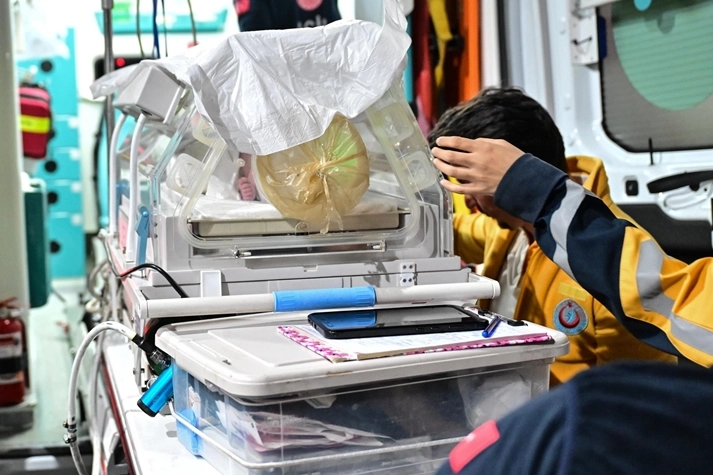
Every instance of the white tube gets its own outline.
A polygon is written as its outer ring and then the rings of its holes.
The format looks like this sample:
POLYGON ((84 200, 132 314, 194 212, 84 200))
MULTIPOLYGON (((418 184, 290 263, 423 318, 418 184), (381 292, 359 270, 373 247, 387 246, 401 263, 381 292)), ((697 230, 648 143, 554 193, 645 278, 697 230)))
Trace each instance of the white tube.
POLYGON ((91 471, 91 475, 100 475, 101 471, 101 441, 102 435, 99 431, 100 426, 98 412, 98 386, 101 358, 101 353, 103 345, 103 334, 97 340, 95 357, 90 372, 89 392, 88 399, 90 408, 92 449, 93 457, 91 471))
MULTIPOLYGON (((273 293, 268 294, 240 295, 212 297, 157 299, 147 301, 147 318, 153 318, 210 315, 222 315, 244 313, 273 312, 275 307, 275 298, 273 293)), ((484 279, 475 282, 448 284, 418 285, 410 287, 375 288, 377 304, 390 304, 437 301, 458 300, 468 301, 493 298, 499 296, 500 290, 498 282, 490 279, 484 279)))
POLYGON ((498 282, 489 279, 475 282, 447 284, 419 285, 408 287, 375 288, 377 304, 388 304, 422 302, 454 300, 470 301, 480 299, 489 299, 499 296, 500 290, 498 282))
POLYGON ((140 114, 137 120, 131 142, 130 157, 130 194, 129 217, 127 233, 127 244, 125 256, 126 261, 133 263, 135 259, 137 241, 136 226, 139 199, 141 191, 139 186, 138 167, 138 151, 141 134, 144 125, 146 121, 146 115, 140 114))
POLYGON ((118 166, 116 157, 118 142, 118 137, 127 117, 126 113, 122 113, 114 128, 111 138, 110 147, 108 151, 109 169, 109 184, 108 188, 109 192, 109 205, 108 209, 109 215, 109 232, 110 236, 115 237, 117 230, 117 216, 118 212, 117 197, 117 190, 118 166))
POLYGON ((161 318, 181 316, 190 316, 268 312, 274 311, 275 302, 273 294, 241 295, 214 297, 156 299, 146 301, 148 318, 161 318))
POLYGON ((87 471, 80 454, 76 438, 76 404, 78 384, 78 379, 82 361, 87 350, 94 339, 103 332, 111 330, 116 331, 131 339, 136 335, 130 328, 116 322, 105 322, 99 324, 89 331, 81 343, 75 356, 70 374, 68 393, 67 419, 64 424, 68 431, 65 437, 65 441, 69 444, 72 457, 78 472, 82 475, 87 475, 87 471))

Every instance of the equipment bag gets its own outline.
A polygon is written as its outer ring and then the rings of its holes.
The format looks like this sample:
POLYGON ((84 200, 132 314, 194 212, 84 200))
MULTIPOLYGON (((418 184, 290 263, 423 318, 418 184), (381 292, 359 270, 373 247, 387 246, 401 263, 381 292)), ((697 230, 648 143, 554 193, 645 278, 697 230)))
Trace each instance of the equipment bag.
POLYGON ((23 153, 25 157, 37 159, 44 159, 47 155, 48 142, 53 136, 50 100, 50 95, 44 88, 34 85, 22 85, 19 90, 22 139, 23 149, 23 153))

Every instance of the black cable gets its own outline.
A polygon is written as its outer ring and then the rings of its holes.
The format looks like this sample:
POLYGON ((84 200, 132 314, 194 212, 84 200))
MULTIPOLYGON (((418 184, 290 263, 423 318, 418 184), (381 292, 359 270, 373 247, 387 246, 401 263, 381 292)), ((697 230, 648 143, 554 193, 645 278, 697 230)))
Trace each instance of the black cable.
POLYGON ((160 51, 160 38, 157 21, 158 9, 158 0, 153 0, 152 28, 153 30, 153 40, 152 59, 160 59, 161 56, 160 51))
POLYGON ((122 279, 135 272, 142 269, 148 268, 156 271, 160 273, 168 282, 179 295, 182 298, 187 298, 189 297, 176 281, 162 268, 152 263, 144 263, 131 268, 124 272, 118 275, 122 279))
POLYGON ((194 15, 191 0, 187 0, 188 8, 189 6, 189 11, 191 26, 191 30, 193 41, 193 46, 197 46, 197 34, 194 15))
POLYGON ((139 45, 141 57, 143 59, 145 59, 145 53, 143 47, 141 38, 140 15, 140 0, 136 0, 136 33, 139 45))
POLYGON ((166 13, 164 0, 161 0, 162 14, 163 23, 164 45, 164 56, 168 56, 168 45, 166 19, 166 13))
MULTIPOLYGON (((95 203, 97 211, 97 222, 96 220, 97 229, 101 229, 101 218, 102 214, 101 197, 102 195, 100 187, 100 183, 98 174, 99 168, 100 143, 102 142, 104 129, 105 129, 106 113, 106 103, 104 103, 101 117, 95 135, 95 139, 92 156, 93 160, 93 169, 92 178, 95 194, 95 203)), ((111 133, 108 130, 107 133, 111 133)))

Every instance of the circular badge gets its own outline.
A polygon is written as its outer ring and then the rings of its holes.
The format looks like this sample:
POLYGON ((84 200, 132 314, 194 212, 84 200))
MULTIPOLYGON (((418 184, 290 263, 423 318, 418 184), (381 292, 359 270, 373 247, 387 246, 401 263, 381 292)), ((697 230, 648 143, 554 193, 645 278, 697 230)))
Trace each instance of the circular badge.
POLYGON ((321 6, 323 2, 323 0, 297 0, 297 2, 298 6, 304 10, 308 11, 312 11, 315 10, 321 6))
POLYGON ((581 306, 571 299, 565 299, 556 306, 553 317, 555 328, 563 333, 571 336, 581 333, 588 326, 588 316, 581 306))

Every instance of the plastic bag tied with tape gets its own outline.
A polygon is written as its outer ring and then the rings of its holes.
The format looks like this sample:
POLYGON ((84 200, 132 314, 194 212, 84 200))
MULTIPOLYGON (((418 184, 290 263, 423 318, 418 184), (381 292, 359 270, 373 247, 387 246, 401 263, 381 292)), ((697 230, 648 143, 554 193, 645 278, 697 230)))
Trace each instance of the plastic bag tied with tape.
POLYGON ((280 152, 257 157, 256 162, 257 179, 260 191, 284 216, 311 223, 318 223, 322 225, 321 233, 327 233, 331 224, 336 224, 341 230, 343 217, 351 211, 359 202, 369 186, 369 161, 365 145, 356 129, 344 116, 336 114, 323 136, 280 152))

